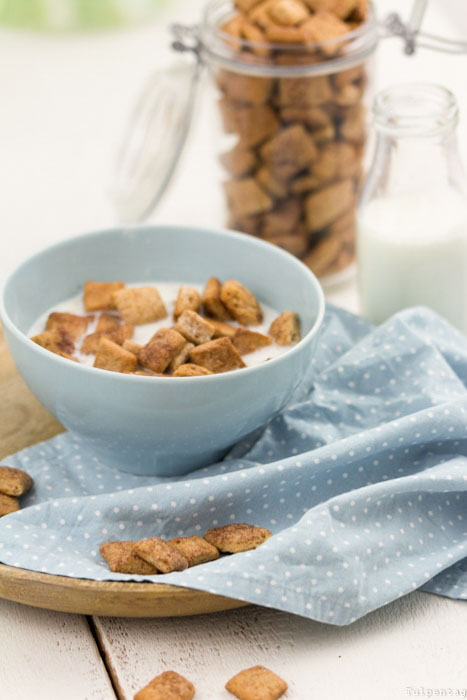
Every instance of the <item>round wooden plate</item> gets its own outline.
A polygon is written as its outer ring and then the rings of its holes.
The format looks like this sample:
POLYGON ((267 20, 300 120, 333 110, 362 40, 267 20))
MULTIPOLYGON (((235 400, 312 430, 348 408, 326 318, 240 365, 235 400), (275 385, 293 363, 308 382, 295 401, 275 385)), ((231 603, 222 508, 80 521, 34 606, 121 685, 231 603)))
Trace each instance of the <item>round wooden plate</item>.
MULTIPOLYGON (((0 564, 0 597, 16 602, 57 611, 92 615, 130 617, 162 617, 192 615, 215 612, 245 606, 243 602, 199 591, 163 584, 149 583, 103 582, 46 574, 8 566, 0 564)), ((5 344, 0 327, 0 394, 2 398, 0 405, 0 459, 28 446, 50 438, 63 431, 62 426, 41 406, 28 389, 17 372, 5 344)))

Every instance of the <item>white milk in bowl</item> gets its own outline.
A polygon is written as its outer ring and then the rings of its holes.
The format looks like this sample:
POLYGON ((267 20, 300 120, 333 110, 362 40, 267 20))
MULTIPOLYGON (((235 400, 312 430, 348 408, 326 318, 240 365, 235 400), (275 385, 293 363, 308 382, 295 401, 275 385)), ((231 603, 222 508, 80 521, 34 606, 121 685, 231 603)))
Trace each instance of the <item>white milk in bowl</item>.
POLYGON ((400 194, 372 199, 360 209, 357 219, 357 240, 359 287, 363 315, 374 322, 380 323, 402 308, 415 305, 425 305, 438 312, 467 334, 467 200, 454 190, 446 188, 421 193, 400 194))

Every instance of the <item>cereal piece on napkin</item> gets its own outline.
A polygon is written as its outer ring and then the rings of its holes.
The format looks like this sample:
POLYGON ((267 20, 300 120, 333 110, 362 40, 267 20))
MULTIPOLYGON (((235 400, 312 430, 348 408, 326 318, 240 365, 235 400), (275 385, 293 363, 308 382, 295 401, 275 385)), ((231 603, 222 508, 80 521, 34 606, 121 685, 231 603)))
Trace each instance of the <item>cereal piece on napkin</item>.
POLYGON ((191 350, 195 347, 193 343, 187 342, 180 351, 173 359, 170 363, 169 368, 172 373, 176 371, 180 366, 185 364, 185 363, 189 362, 189 357, 191 350))
POLYGON ((190 536, 188 537, 180 537, 169 540, 169 544, 177 548, 177 550, 186 558, 189 567, 199 565, 219 558, 219 552, 216 547, 210 544, 204 539, 198 536, 190 536))
POLYGON ((190 342, 196 345, 204 343, 210 340, 214 334, 214 328, 207 319, 202 318, 199 314, 192 310, 185 310, 179 317, 175 327, 176 330, 180 333, 190 342))
POLYGON ((20 496, 27 492, 33 485, 33 479, 24 471, 6 466, 0 466, 0 493, 16 497, 20 496))
POLYGON ((178 550, 167 542, 157 537, 151 537, 135 543, 135 552, 143 559, 154 566, 163 573, 168 573, 172 571, 184 571, 188 566, 188 561, 178 550))
POLYGON ((241 523, 242 524, 231 524, 208 530, 203 537, 221 552, 235 553, 255 549, 266 541, 272 534, 269 530, 259 527, 241 523))
POLYGON ((83 354, 96 354, 99 347, 100 340, 104 337, 121 346, 133 335, 134 327, 129 324, 121 324, 116 328, 104 332, 102 331, 97 331, 86 336, 83 340, 80 350, 83 354))
POLYGON ((69 313, 56 312, 52 312, 48 317, 46 324, 46 330, 52 330, 56 328, 63 328, 68 334, 73 341, 76 341, 85 333, 90 320, 89 318, 69 313))
POLYGON ((221 300, 238 323, 245 325, 257 325, 263 320, 263 316, 261 308, 254 295, 243 285, 239 282, 234 280, 229 280, 224 283, 221 288, 220 295, 221 300))
POLYGON ((125 321, 134 325, 139 325, 162 319, 167 316, 167 311, 163 301, 158 291, 155 287, 142 287, 138 288, 121 289, 114 293, 113 300, 118 311, 125 321))
POLYGON ((173 671, 166 671, 152 679, 149 683, 134 695, 134 700, 192 700, 195 694, 195 689, 192 683, 179 674, 173 671))
POLYGON ((185 310, 191 310, 197 312, 199 311, 201 304, 201 294, 194 288, 182 285, 179 289, 176 301, 173 315, 175 320, 179 318, 185 310))
POLYGON ((116 343, 103 336, 100 340, 93 367, 116 372, 135 371, 137 364, 137 359, 134 354, 124 349, 116 343))
POLYGON ((205 311, 210 316, 219 321, 227 321, 233 319, 230 313, 223 303, 220 298, 221 284, 217 278, 212 277, 207 282, 202 294, 202 300, 205 311))
POLYGON ((56 327, 51 330, 47 330, 31 338, 32 341, 44 348, 56 354, 64 356, 70 356, 73 352, 75 348, 74 343, 69 334, 63 327, 56 327))
POLYGON ((163 328, 158 330, 150 340, 139 353, 139 360, 143 367, 148 368, 155 372, 164 372, 177 355, 182 351, 186 344, 186 338, 173 328, 163 328))
POLYGON ((241 355, 249 353, 264 347, 270 345, 272 341, 269 337, 257 332, 251 331, 245 328, 238 328, 232 340, 233 345, 235 346, 241 355))
POLYGON ((86 311, 107 310, 113 310, 116 308, 113 300, 113 292, 125 288, 125 283, 120 281, 108 283, 92 281, 87 281, 84 286, 84 304, 86 311))
POLYGON ((153 566, 139 557, 135 552, 134 548, 135 542, 129 541, 109 541, 101 544, 99 548, 100 553, 107 563, 110 571, 118 573, 135 574, 143 575, 150 574, 157 574, 158 570, 153 566))
POLYGON ((19 510, 20 509, 19 500, 15 497, 0 493, 0 517, 19 510))
POLYGON ((182 364, 174 371, 172 376, 177 377, 185 377, 202 376, 211 375, 215 373, 201 366, 191 363, 182 364))
POLYGON ((236 369, 246 367, 238 351, 234 346, 229 338, 223 337, 202 344, 194 348, 190 353, 190 357, 193 363, 201 366, 215 373, 221 373, 236 369))
POLYGON ((240 700, 277 700, 287 691, 288 687, 287 683, 276 674, 265 667, 258 665, 241 671, 229 680, 225 686, 226 689, 240 700))
POLYGON ((282 312, 272 323, 269 329, 269 333, 278 345, 282 346, 296 344, 300 339, 300 324, 298 315, 294 312, 282 312))

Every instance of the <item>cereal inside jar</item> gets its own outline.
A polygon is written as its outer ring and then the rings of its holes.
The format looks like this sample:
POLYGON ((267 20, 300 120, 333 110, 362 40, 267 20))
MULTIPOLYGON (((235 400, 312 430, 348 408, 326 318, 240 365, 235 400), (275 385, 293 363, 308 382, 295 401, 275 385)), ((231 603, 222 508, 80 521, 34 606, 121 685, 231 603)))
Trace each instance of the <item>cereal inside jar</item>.
POLYGON ((256 236, 280 246, 301 259, 324 281, 339 280, 355 259, 355 210, 361 182, 366 130, 366 107, 369 63, 377 42, 376 20, 366 0, 215 0, 208 5, 200 31, 204 57, 211 70, 219 92, 218 101, 223 134, 221 160, 228 227, 256 236))

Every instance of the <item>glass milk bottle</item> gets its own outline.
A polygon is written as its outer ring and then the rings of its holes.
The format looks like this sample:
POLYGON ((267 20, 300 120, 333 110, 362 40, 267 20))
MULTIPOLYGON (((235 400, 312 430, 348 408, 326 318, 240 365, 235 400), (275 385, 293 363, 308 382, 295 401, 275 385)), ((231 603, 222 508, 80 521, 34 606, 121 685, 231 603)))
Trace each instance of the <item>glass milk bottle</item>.
POLYGON ((429 84, 407 84, 386 89, 375 98, 373 111, 376 140, 373 163, 361 196, 357 217, 357 249, 359 289, 363 315, 375 323, 381 322, 400 309, 415 305, 425 305, 435 310, 467 334, 467 184, 459 158, 456 135, 458 112, 455 96, 442 87, 429 84))

